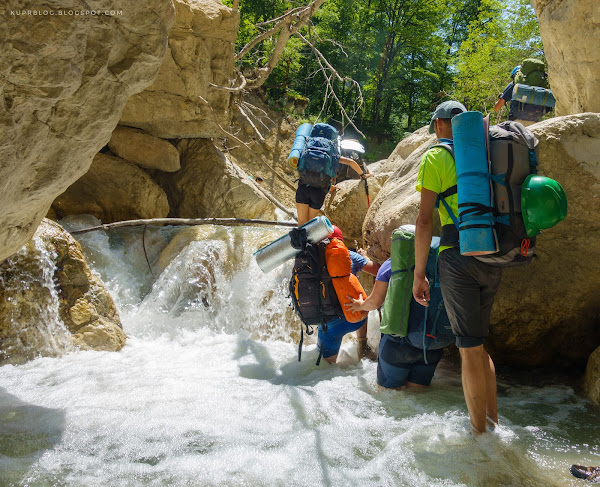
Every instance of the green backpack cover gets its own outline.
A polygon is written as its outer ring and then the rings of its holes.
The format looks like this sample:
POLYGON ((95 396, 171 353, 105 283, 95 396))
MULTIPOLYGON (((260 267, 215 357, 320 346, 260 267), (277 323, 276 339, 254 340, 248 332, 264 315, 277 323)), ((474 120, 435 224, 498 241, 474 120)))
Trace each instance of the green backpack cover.
POLYGON ((531 86, 536 86, 546 88, 550 88, 545 74, 545 66, 543 61, 531 58, 529 58, 522 61, 520 69, 516 72, 514 80, 515 84, 523 84, 531 86))
POLYGON ((385 300, 380 329, 381 333, 398 336, 406 336, 408 331, 410 307, 412 298, 412 289, 414 277, 414 264, 415 260, 414 249, 414 237, 415 229, 414 225, 403 225, 392 232, 391 255, 391 275, 385 300))

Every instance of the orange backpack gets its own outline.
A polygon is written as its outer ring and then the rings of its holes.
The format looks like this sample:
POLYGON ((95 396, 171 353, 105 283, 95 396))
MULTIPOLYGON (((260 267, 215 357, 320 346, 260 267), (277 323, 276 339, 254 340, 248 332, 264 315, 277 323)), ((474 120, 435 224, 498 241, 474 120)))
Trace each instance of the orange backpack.
POLYGON ((357 277, 351 273, 351 260, 349 251, 342 241, 334 237, 327 246, 325 250, 325 258, 328 272, 332 280, 335 291, 342 308, 346 320, 352 323, 358 322, 366 318, 369 312, 364 311, 351 311, 344 307, 344 304, 353 302, 348 296, 355 299, 362 296, 364 300, 367 296, 357 277))

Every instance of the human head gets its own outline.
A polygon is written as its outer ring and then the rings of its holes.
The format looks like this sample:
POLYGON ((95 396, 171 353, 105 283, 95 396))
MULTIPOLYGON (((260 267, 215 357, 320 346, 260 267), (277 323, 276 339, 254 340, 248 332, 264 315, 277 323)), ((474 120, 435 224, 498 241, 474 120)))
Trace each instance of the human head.
POLYGON ((433 114, 429 127, 429 133, 436 133, 435 128, 435 120, 437 119, 450 120, 456 115, 463 112, 466 112, 467 110, 464 105, 457 101, 451 100, 450 101, 446 101, 437 106, 433 114))
POLYGON ((334 225, 333 228, 333 232, 330 236, 330 238, 338 238, 339 240, 343 240, 343 235, 341 229, 337 226, 334 225))
POLYGON ((522 67, 519 65, 514 68, 513 69, 510 76, 512 80, 513 79, 514 79, 516 74, 519 70, 522 67))

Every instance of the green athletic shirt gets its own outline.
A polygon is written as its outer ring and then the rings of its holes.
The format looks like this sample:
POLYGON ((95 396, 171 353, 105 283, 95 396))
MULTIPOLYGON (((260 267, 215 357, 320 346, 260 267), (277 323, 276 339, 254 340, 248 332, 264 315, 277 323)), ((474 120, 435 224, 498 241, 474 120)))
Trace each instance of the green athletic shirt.
MULTIPOLYGON (((420 163, 416 186, 416 190, 420 193, 422 188, 432 191, 438 194, 457 184, 456 170, 454 160, 450 153, 445 149, 441 147, 435 147, 427 151, 423 156, 420 163)), ((442 226, 449 224, 454 224, 444 205, 440 202, 438 210, 442 226)), ((458 198, 456 193, 445 199, 454 214, 458 218, 458 198)), ((439 252, 451 247, 449 246, 440 246, 439 252)))

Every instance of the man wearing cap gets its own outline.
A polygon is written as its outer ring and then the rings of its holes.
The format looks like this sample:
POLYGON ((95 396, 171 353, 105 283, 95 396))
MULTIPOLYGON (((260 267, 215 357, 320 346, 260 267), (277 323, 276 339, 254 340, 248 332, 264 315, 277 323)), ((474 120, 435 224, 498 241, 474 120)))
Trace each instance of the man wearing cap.
MULTIPOLYGON (((497 422, 496 378, 494 364, 482 345, 488 334, 489 319, 493 302, 501 277, 501 268, 488 265, 472 257, 461 255, 455 235, 444 231, 445 225, 455 226, 444 204, 439 206, 439 212, 442 228, 442 235, 439 249, 438 268, 443 298, 461 356, 463 390, 470 416, 472 429, 477 434, 486 432, 486 425, 493 427, 497 422)), ((440 195, 444 197, 454 215, 458 219, 458 199, 455 189, 457 178, 453 155, 444 147, 434 146, 423 155, 418 172, 416 188, 421 194, 415 234, 415 263, 413 291, 414 300, 427 307, 429 298, 429 286, 425 273, 427 259, 433 231, 433 212, 440 195)), ((430 133, 435 133, 442 144, 453 145, 451 117, 468 110, 458 101, 447 101, 440 104, 434 111, 429 129, 430 133)))
POLYGON ((511 73, 511 81, 500 95, 493 108, 497 112, 507 103, 509 103, 509 116, 507 120, 519 122, 524 126, 528 126, 540 121, 545 114, 553 108, 516 101, 511 101, 515 84, 514 79, 521 66, 516 66, 511 73))

